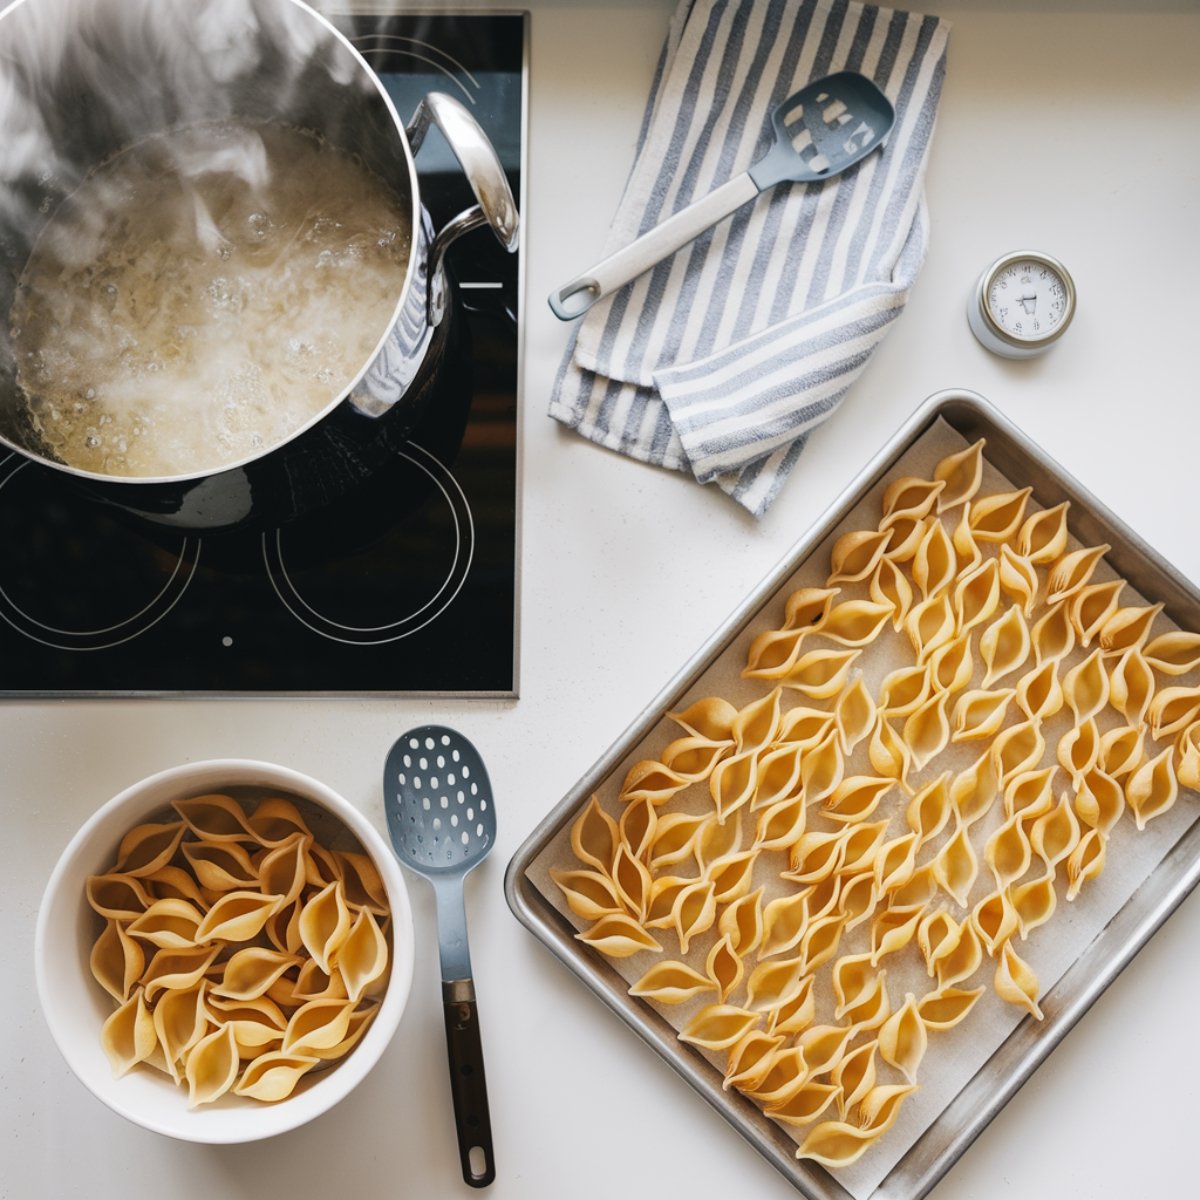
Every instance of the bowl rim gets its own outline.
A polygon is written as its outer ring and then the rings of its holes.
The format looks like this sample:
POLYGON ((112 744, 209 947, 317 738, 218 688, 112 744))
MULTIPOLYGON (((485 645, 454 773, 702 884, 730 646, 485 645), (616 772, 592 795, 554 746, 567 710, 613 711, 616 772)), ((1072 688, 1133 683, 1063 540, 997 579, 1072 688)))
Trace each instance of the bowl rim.
MULTIPOLYGON (((275 1136, 305 1125, 344 1099, 377 1063, 396 1031, 411 988, 415 955, 412 914, 406 882, 388 842, 363 813, 332 788, 309 775, 272 762, 241 758, 218 758, 180 764, 145 777, 123 789, 98 808, 74 834, 54 865, 39 903, 34 940, 34 968, 39 1005, 50 1034, 72 1073, 102 1103, 135 1125, 177 1140, 209 1144, 245 1143, 275 1136), (118 813, 141 807, 146 815, 176 797, 208 787, 271 787, 328 809, 357 838, 381 874, 392 911, 392 972, 377 1016, 352 1053, 307 1091, 273 1104, 214 1111, 231 1119, 202 1122, 206 1128, 181 1128, 174 1114, 167 1116, 129 1101, 115 1085, 123 1082, 108 1075, 98 1080, 94 1069, 84 1061, 76 1039, 67 1036, 62 1025, 64 1000, 56 995, 52 984, 49 941, 53 922, 73 900, 67 893, 74 879, 92 872, 95 834, 118 813)), ((85 959, 81 963, 86 983, 92 979, 85 959)))

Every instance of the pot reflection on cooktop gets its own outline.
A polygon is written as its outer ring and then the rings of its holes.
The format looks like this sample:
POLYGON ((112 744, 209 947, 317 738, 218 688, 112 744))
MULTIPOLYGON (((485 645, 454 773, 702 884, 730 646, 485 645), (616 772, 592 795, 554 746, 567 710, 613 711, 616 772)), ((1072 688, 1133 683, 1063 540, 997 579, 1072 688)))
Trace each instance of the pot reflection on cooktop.
POLYGON ((198 537, 180 534, 170 538, 167 546, 153 544, 105 511, 92 512, 93 505, 62 484, 61 478, 11 454, 0 463, 0 527, 4 532, 4 553, 0 557, 0 616, 13 630, 40 645, 58 650, 91 651, 118 646, 139 636, 169 614, 194 578, 201 543, 198 537))

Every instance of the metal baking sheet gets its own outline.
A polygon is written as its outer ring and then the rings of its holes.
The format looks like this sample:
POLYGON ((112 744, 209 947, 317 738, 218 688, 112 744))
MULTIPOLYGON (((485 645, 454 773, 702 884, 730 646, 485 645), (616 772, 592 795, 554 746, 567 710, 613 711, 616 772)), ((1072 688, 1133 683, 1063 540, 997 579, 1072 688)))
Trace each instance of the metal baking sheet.
MULTIPOLYGON (((1034 499, 1043 507, 1070 500, 1072 533, 1089 544, 1109 543, 1108 562, 1144 597, 1165 604, 1165 615, 1184 628, 1200 629, 1200 592, 1000 413, 975 393, 951 390, 930 396, 811 529, 534 831, 511 860, 506 876, 506 896, 516 917, 695 1088, 803 1194, 814 1200, 854 1200, 848 1189, 820 1165, 795 1159, 796 1142, 746 1098, 723 1090, 721 1072, 676 1038, 675 1030, 651 1006, 628 994, 626 981, 602 957, 574 939, 575 929, 538 888, 532 867, 549 845, 561 836, 591 796, 743 633, 798 569, 940 418, 970 442, 985 436, 987 459, 1009 478, 1032 486, 1034 499)), ((913 1200, 926 1195, 1200 880, 1200 819, 1191 822, 1148 878, 1061 977, 1039 997, 1045 1021, 1022 1020, 978 1072, 960 1090, 870 1194, 872 1200, 913 1200)))

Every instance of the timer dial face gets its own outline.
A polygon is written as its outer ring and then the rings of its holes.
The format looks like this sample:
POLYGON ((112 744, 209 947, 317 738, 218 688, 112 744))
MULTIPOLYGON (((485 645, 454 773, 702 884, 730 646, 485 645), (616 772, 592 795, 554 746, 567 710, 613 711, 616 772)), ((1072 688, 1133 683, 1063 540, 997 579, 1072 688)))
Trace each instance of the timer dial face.
POLYGON ((1051 266, 1036 259, 1023 257, 1001 265, 987 282, 984 293, 985 302, 992 322, 1010 338, 1023 342, 1035 343, 1049 339, 1059 332, 1070 313, 1069 289, 1062 276, 1051 266))

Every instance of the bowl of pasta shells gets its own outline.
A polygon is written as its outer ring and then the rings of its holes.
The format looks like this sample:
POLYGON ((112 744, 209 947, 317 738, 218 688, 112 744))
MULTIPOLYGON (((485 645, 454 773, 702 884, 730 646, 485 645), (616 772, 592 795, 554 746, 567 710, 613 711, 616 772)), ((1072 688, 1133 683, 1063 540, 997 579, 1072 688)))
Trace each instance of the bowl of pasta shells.
POLYGON ((34 964, 41 1005, 53 1037, 74 1073, 102 1102, 137 1125, 179 1139, 209 1143, 248 1142, 303 1125, 345 1097, 377 1062, 398 1026, 408 996, 413 968, 412 916, 404 880, 387 843, 360 811, 324 784, 280 765, 244 760, 213 760, 172 768, 132 785, 98 810, 72 839, 52 873, 39 911, 34 964))

